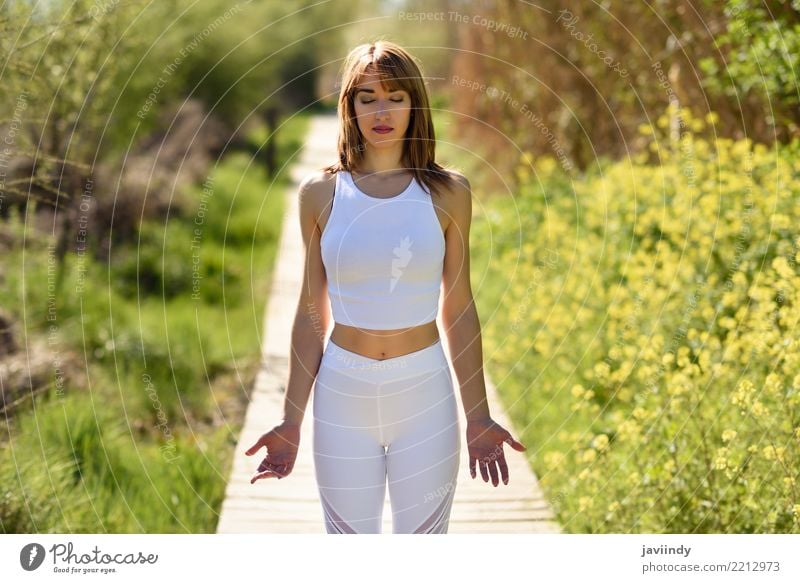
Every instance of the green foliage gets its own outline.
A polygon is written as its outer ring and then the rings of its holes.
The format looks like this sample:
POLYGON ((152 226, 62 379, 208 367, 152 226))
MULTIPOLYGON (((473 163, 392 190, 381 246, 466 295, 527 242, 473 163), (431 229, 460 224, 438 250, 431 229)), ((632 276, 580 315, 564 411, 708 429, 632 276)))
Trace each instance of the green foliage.
POLYGON ((622 162, 605 162, 602 167, 569 183, 553 158, 541 158, 519 169, 522 188, 512 197, 492 200, 484 219, 476 221, 473 240, 493 243, 475 247, 475 281, 488 282, 478 298, 484 325, 487 365, 511 414, 536 452, 532 461, 549 500, 566 532, 800 532, 800 345, 795 334, 800 318, 800 206, 800 141, 773 150, 746 140, 705 140, 697 136, 715 116, 700 121, 683 112, 686 131, 678 140, 670 140, 670 110, 653 126, 643 126, 660 164, 648 164, 646 154, 622 162))
POLYGON ((15 442, 0 453, 0 478, 6 486, 0 505, 0 529, 3 533, 108 532, 148 533, 215 532, 217 509, 225 492, 220 473, 227 464, 229 445, 224 438, 228 431, 220 429, 195 441, 181 430, 175 439, 174 449, 164 450, 158 442, 130 435, 132 419, 125 417, 123 409, 108 408, 108 403, 90 400, 79 394, 69 394, 62 399, 46 398, 37 401, 37 416, 21 416, 15 442))
MULTIPOLYGON (((242 154, 235 154, 215 170, 206 187, 199 185, 188 189, 189 207, 186 217, 169 218, 166 224, 150 220, 140 226, 137 243, 112 250, 111 278, 116 291, 128 299, 154 295, 168 300, 182 296, 189 296, 209 304, 217 304, 223 301, 238 303, 245 293, 254 254, 259 254, 264 247, 276 244, 279 236, 282 191, 286 186, 285 180, 277 181, 270 189, 263 169, 242 154)), ((285 142, 296 143, 295 133, 280 139, 282 154, 289 155, 285 142)))
MULTIPOLYGON (((215 421, 216 414, 227 410, 226 398, 235 399, 253 379, 259 363, 263 316, 283 215, 283 199, 288 183, 288 173, 272 183, 241 154, 224 158, 210 177, 214 187, 201 226, 194 222, 202 201, 202 187, 190 188, 188 213, 162 222, 144 222, 141 238, 112 248, 110 267, 89 257, 68 254, 62 288, 54 288, 51 258, 52 238, 30 236, 31 226, 16 216, 10 224, 15 232, 28 234, 25 250, 15 249, 3 256, 0 304, 13 307, 31 339, 56 329, 48 345, 53 354, 74 351, 84 357, 90 391, 66 383, 62 396, 47 393, 35 398, 32 409, 18 409, 8 423, 10 440, 0 447, 0 479, 6 487, 0 502, 0 532, 214 532, 231 464, 231 450, 240 429, 239 420, 226 418, 223 425, 215 421), (218 268, 219 276, 201 280, 199 297, 186 287, 186 264, 191 265, 191 235, 198 226, 203 230, 200 254, 205 275, 218 268)), ((307 117, 300 115, 279 134, 280 152, 299 142, 307 127, 307 117)))
POLYGON ((128 246, 113 253, 112 279, 119 293, 128 298, 134 298, 140 295, 163 294, 164 299, 170 299, 187 292, 191 287, 192 278, 191 243, 191 224, 172 220, 166 229, 153 221, 141 225, 139 232, 138 247, 128 246))
MULTIPOLYGON (((766 6, 759 0, 726 0, 724 10, 727 19, 725 29, 714 38, 718 48, 725 48, 726 60, 723 66, 710 56, 703 59, 699 63, 706 76, 706 86, 732 99, 744 99, 748 94, 757 93, 763 99, 780 103, 781 107, 774 109, 778 115, 784 114, 786 107, 800 107, 800 96, 797 89, 800 72, 800 0, 791 0, 785 10, 775 10, 775 18, 771 17, 766 6), (785 14, 794 11, 792 17, 785 14)), ((791 118, 772 119, 769 115, 769 125, 789 123, 791 118)))

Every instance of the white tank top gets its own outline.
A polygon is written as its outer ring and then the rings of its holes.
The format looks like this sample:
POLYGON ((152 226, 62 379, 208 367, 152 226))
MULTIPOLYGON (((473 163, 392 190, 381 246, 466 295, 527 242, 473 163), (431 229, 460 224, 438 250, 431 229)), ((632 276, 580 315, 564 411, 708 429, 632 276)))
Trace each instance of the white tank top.
POLYGON ((437 319, 445 249, 445 239, 430 195, 414 177, 404 192, 389 198, 378 198, 366 194, 356 186, 349 171, 339 171, 337 175, 331 211, 320 241, 322 259, 326 272, 332 315, 335 322, 367 329, 394 329, 418 326, 437 319))

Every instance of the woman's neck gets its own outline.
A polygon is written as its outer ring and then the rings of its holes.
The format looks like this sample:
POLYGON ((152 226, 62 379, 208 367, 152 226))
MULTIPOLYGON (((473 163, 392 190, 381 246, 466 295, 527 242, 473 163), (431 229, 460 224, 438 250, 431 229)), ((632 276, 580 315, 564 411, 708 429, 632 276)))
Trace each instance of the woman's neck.
POLYGON ((393 151, 377 152, 367 149, 363 159, 358 167, 358 172, 367 175, 376 174, 387 177, 404 172, 407 170, 402 160, 402 152, 393 151))

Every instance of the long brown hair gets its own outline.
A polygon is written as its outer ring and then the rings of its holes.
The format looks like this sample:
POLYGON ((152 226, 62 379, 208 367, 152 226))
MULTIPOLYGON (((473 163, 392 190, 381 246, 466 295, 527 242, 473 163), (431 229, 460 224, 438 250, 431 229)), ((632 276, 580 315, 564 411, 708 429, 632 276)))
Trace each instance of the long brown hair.
POLYGON ((342 170, 351 171, 358 168, 363 159, 365 148, 357 123, 354 104, 355 88, 364 73, 373 72, 378 74, 384 87, 389 91, 404 90, 410 94, 411 110, 409 125, 403 147, 403 163, 427 189, 429 193, 440 192, 439 188, 447 189, 455 185, 455 175, 435 161, 435 135, 430 110, 428 93, 421 71, 414 57, 397 44, 386 40, 379 40, 374 42, 359 45, 352 49, 345 59, 337 110, 340 127, 337 146, 339 162, 322 169, 327 173, 335 173, 342 170))

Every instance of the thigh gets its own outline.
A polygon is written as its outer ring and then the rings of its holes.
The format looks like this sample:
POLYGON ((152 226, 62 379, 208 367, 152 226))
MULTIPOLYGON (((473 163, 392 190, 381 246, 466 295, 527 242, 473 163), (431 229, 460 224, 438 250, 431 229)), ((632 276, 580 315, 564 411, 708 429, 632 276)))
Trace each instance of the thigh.
MULTIPOLYGON (((398 405, 395 410, 404 411, 403 417, 394 419, 392 438, 387 450, 387 464, 388 484, 392 508, 394 533, 446 533, 456 485, 460 454, 460 433, 455 395, 449 370, 445 369, 426 378, 420 386, 423 390, 408 390, 402 406, 398 405)), ((405 392, 401 391, 396 396, 400 400, 405 392)))
MULTIPOLYGON (((353 383, 358 383, 358 379, 333 373, 326 369, 320 369, 314 394, 313 452, 316 477, 327 533, 380 533, 386 488, 386 470, 385 449, 376 437, 375 419, 375 403, 364 393, 357 395, 353 393, 353 383)), ((363 391, 365 387, 354 387, 363 391)))

